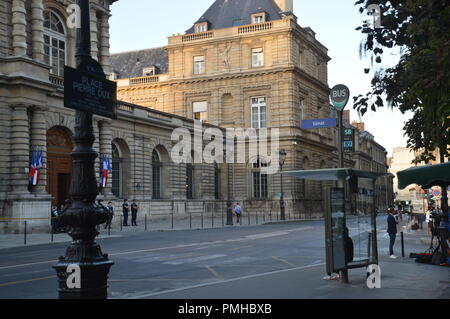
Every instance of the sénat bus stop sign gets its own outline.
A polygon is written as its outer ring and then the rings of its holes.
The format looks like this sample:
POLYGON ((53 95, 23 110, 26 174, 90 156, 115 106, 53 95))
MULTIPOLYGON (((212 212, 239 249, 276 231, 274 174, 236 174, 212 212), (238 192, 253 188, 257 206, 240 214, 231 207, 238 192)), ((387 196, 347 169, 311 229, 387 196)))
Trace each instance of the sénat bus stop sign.
POLYGON ((64 68, 64 103, 65 107, 95 114, 109 118, 116 119, 117 83, 107 80, 101 67, 95 60, 91 59, 81 65, 76 69, 66 66, 64 68))
POLYGON ((389 173, 381 173, 356 170, 348 168, 333 169, 288 171, 283 174, 307 180, 322 181, 341 181, 341 185, 349 184, 349 196, 346 196, 345 188, 328 188, 326 200, 328 202, 324 208, 325 226, 326 260, 326 267, 329 274, 355 268, 367 267, 372 264, 378 264, 377 230, 376 225, 375 192, 375 183, 378 178, 393 176, 389 173))

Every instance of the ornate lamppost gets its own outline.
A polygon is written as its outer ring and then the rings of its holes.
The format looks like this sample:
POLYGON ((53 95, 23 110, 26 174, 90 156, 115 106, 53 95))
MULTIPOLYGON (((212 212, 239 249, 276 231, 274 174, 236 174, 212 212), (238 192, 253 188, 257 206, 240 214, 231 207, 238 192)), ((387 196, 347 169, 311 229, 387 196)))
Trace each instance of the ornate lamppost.
POLYGON ((280 150, 279 153, 279 161, 281 173, 281 185, 280 204, 280 219, 282 220, 286 220, 285 213, 285 205, 283 187, 283 173, 282 175, 283 166, 284 166, 287 155, 286 151, 284 150, 280 150))
MULTIPOLYGON (((95 203, 98 191, 95 169, 95 159, 99 156, 92 147, 95 140, 92 121, 93 111, 79 110, 84 107, 79 107, 76 111, 75 117, 74 148, 71 154, 73 161, 73 173, 70 191, 70 198, 61 216, 61 223, 70 228, 69 234, 73 241, 67 249, 64 257, 60 257, 58 263, 52 267, 57 271, 60 299, 107 299, 107 279, 110 268, 114 263, 108 259, 108 255, 102 253, 101 248, 94 240, 99 233, 95 227, 107 221, 107 210, 103 205, 95 203)), ((83 83, 87 87, 93 86, 98 82, 104 86, 108 84, 106 78, 100 65, 91 58, 90 35, 90 19, 89 15, 90 7, 89 0, 77 0, 77 4, 81 10, 81 27, 77 29, 77 43, 76 54, 77 68, 69 77, 69 72, 65 76, 65 89, 73 90, 78 88, 75 94, 82 94, 83 86, 77 86, 73 83, 83 83), (74 80, 79 75, 80 82, 74 80)), ((66 108, 75 98, 68 98, 69 94, 65 92, 65 102, 66 108)))

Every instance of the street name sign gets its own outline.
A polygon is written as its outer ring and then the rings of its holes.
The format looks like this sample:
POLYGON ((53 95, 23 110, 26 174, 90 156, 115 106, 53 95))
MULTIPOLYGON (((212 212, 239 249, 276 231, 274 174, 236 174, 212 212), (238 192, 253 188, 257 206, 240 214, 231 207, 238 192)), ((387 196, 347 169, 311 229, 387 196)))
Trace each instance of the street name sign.
POLYGON ((340 84, 334 87, 331 91, 330 96, 331 101, 334 107, 339 111, 340 111, 344 110, 349 100, 350 96, 350 91, 348 87, 344 85, 340 84))
POLYGON ((337 122, 336 118, 328 118, 324 119, 304 120, 303 119, 301 127, 304 129, 310 129, 327 128, 337 127, 337 122))
POLYGON ((64 103, 65 107, 82 111, 88 112, 109 118, 116 119, 117 83, 107 80, 102 70, 97 67, 96 63, 89 63, 77 69, 65 66, 64 71, 64 103))

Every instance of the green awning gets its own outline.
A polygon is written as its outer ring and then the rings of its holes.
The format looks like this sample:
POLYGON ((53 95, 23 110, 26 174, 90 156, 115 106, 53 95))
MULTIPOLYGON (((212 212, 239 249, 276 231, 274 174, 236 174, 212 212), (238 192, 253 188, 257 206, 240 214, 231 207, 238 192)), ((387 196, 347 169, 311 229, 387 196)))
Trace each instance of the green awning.
POLYGON ((375 180, 381 177, 392 176, 392 174, 388 173, 383 173, 364 171, 346 168, 341 168, 337 169, 332 169, 310 170, 303 170, 287 171, 281 172, 286 175, 293 176, 303 179, 313 180, 318 181, 325 181, 330 180, 334 181, 343 180, 347 180, 353 177, 366 178, 375 180))
POLYGON ((417 184, 421 186, 425 189, 428 189, 435 186, 447 187, 450 183, 450 162, 441 164, 424 166, 414 167, 408 169, 397 173, 398 183, 398 188, 403 189, 412 184, 417 184))

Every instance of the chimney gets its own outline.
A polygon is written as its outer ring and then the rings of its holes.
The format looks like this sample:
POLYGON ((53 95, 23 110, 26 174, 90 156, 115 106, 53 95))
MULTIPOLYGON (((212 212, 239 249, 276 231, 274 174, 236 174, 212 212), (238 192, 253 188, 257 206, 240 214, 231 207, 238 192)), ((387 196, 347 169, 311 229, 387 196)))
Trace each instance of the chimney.
POLYGON ((293 12, 293 0, 274 0, 281 10, 281 12, 293 12))
POLYGON ((358 130, 362 132, 365 131, 365 123, 361 122, 360 123, 356 122, 354 122, 353 121, 352 126, 355 126, 358 130))
POLYGON ((343 113, 343 121, 344 121, 350 124, 350 110, 344 110, 343 113))

